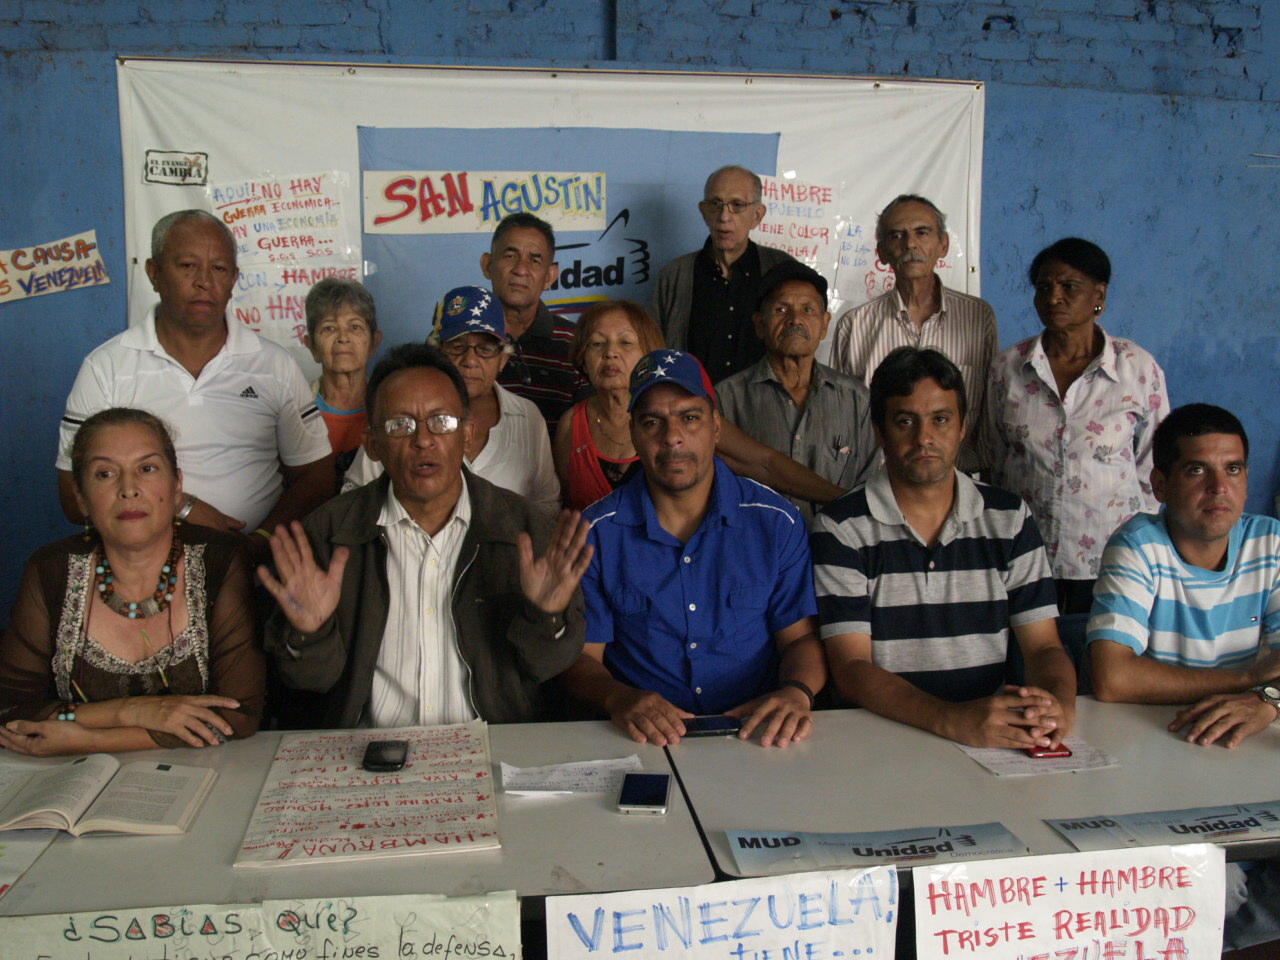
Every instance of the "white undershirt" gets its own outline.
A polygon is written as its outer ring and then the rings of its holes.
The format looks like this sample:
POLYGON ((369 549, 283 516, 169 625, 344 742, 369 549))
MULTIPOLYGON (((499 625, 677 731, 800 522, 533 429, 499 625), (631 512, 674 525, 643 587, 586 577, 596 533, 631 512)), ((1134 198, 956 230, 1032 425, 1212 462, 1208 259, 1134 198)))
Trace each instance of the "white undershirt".
POLYGON ((469 671, 459 651, 451 605, 452 583, 472 511, 465 483, 452 516, 433 538, 413 521, 390 489, 378 520, 387 543, 388 617, 375 669, 367 721, 374 728, 461 723, 477 718, 469 693, 469 671))

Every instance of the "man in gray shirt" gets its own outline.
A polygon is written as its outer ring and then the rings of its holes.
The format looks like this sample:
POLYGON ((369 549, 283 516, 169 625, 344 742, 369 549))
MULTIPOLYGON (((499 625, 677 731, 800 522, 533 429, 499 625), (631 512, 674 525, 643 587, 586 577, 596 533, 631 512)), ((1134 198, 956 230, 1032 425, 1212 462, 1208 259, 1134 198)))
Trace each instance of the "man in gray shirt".
MULTIPOLYGON (((807 266, 792 259, 772 267, 761 280, 761 293, 753 319, 757 335, 765 342, 767 353, 757 363, 715 385, 723 415, 761 442, 780 451, 846 491, 865 481, 877 462, 878 450, 869 416, 868 390, 862 382, 815 361, 814 355, 828 328, 827 280, 807 266)), ((815 511, 809 503, 791 499, 808 521, 815 511)))

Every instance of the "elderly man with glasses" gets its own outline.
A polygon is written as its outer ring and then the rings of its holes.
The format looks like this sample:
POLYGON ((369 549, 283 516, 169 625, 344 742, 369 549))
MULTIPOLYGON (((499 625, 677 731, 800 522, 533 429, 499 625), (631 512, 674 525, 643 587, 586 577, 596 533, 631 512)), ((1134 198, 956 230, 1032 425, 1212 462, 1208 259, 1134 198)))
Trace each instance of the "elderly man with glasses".
POLYGON ((463 465, 464 451, 474 432, 467 389, 457 369, 437 347, 409 343, 393 350, 374 368, 367 390, 371 421, 365 450, 387 468, 380 479, 337 498, 288 530, 279 527, 272 542, 276 573, 259 567, 260 576, 280 606, 268 627, 267 646, 286 685, 326 694, 325 727, 386 727, 463 722, 478 717, 492 723, 551 719, 543 683, 575 662, 584 645, 583 604, 578 585, 593 552, 577 514, 564 511, 557 521, 527 500, 474 475, 463 465))
MULTIPOLYGON (((560 507, 560 486, 553 464, 550 442, 538 406, 496 382, 515 351, 504 322, 504 309, 493 293, 479 286, 465 286, 451 289, 437 305, 433 330, 426 342, 439 347, 458 369, 467 389, 472 433, 464 451, 465 465, 474 474, 525 497, 555 513, 560 507)), ((342 491, 346 492, 381 476, 383 465, 361 450, 344 476, 342 491)))
POLYGON ((756 245, 748 235, 762 220, 767 209, 761 201, 762 185, 759 176, 741 166, 725 166, 713 172, 707 179, 699 209, 710 234, 702 249, 679 257, 661 269, 655 284, 653 310, 670 348, 692 352, 702 363, 714 383, 750 366, 766 354, 765 345, 754 329, 753 318, 758 298, 757 284, 763 274, 779 263, 793 259, 786 252, 756 245))

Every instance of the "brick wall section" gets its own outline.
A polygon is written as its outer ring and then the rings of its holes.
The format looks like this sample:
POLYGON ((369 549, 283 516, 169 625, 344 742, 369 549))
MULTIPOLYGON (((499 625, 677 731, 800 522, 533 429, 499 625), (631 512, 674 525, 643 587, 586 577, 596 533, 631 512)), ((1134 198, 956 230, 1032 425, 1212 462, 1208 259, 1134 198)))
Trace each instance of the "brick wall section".
POLYGON ((1072 88, 1249 100, 1280 99, 1280 13, 1268 13, 1265 0, 1055 0, 988 2, 945 0, 430 0, 156 0, 137 4, 115 0, 5 0, 0 3, 0 51, 25 51, 232 54, 260 56, 337 55, 443 62, 461 59, 516 63, 524 61, 586 63, 616 60, 637 64, 893 76, 959 78, 1072 88))
POLYGON ((620 0, 618 56, 627 59, 723 67, 794 69, 809 72, 974 79, 1128 92, 1203 96, 1224 99, 1273 99, 1279 91, 1265 89, 1277 77, 1274 58, 1266 55, 1263 2, 1212 0, 1047 0, 992 3, 933 0, 805 0, 801 3, 754 0, 699 0, 681 3, 671 12, 665 0, 620 0))

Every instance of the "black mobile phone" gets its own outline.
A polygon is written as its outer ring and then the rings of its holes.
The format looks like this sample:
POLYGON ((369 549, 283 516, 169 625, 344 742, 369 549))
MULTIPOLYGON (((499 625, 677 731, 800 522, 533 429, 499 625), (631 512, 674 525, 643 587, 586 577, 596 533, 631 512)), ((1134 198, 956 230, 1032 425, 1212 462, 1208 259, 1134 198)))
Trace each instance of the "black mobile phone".
POLYGON ((376 740, 368 743, 362 762, 362 767, 368 771, 377 772, 393 772, 402 769, 407 759, 408 745, 407 741, 401 740, 376 740))
POLYGON ((670 781, 670 775, 664 774, 627 773, 624 777, 616 806, 620 812, 628 814, 640 814, 661 815, 667 812, 670 781))
POLYGON ((705 715, 686 719, 682 721, 685 727, 685 738, 696 737, 729 736, 737 734, 741 727, 741 720, 723 715, 705 715))

